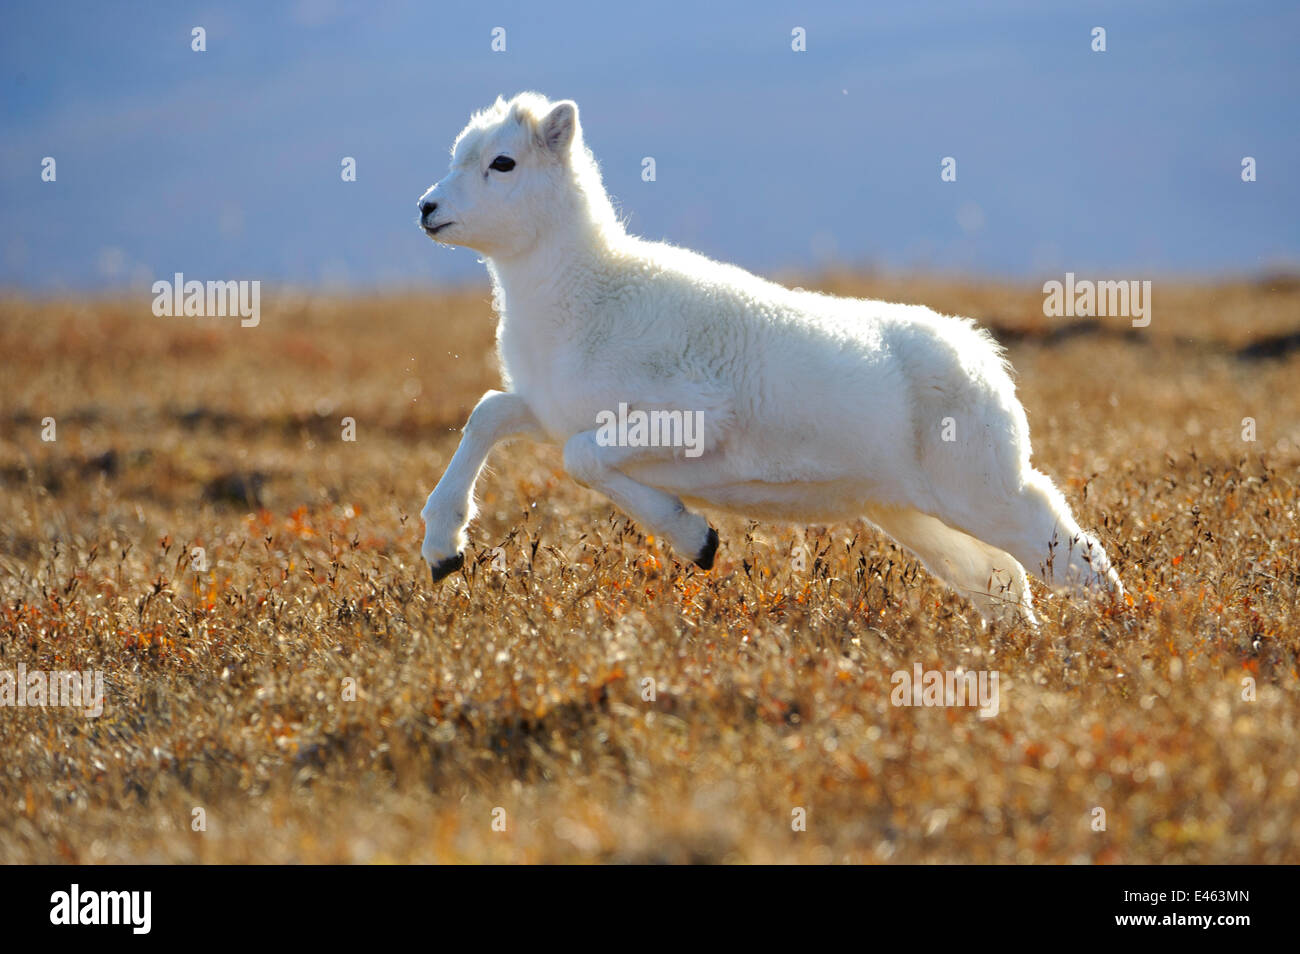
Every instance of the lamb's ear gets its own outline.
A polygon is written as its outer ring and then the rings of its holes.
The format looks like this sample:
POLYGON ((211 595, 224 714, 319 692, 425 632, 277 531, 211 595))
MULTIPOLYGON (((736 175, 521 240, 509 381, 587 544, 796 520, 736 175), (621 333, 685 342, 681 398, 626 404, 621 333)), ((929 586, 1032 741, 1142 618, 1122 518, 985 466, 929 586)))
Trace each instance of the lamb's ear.
POLYGON ((577 103, 566 100, 555 104, 548 114, 541 121, 538 128, 538 137, 542 145, 558 155, 565 155, 576 137, 578 126, 577 103))

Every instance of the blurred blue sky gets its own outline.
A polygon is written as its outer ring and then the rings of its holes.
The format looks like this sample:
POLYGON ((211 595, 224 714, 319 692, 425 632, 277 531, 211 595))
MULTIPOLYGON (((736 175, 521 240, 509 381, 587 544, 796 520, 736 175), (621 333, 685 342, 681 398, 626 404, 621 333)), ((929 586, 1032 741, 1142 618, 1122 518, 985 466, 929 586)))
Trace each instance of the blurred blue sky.
POLYGON ((587 138, 632 229, 765 272, 843 264, 1039 278, 1070 270, 1116 277, 1247 272, 1300 264, 1300 4, 1292 2, 940 3, 368 3, 6 2, 0 14, 3 135, 0 139, 0 286, 47 290, 143 285, 181 270, 188 278, 258 279, 309 286, 386 287, 483 279, 473 252, 433 246, 415 227, 415 201, 446 169, 449 144, 473 110, 523 88, 578 100, 587 138), (939 181, 943 156, 958 159, 958 182, 939 181), (1241 159, 1257 157, 1258 182, 1241 182, 1241 159), (358 182, 340 181, 343 156, 357 158, 358 182), (1092 27, 1106 28, 1108 52, 1091 52, 1092 27), (207 52, 190 51, 192 27, 207 29, 207 52), (44 156, 57 159, 57 183, 40 181, 44 156), (490 51, 491 29, 507 29, 507 52, 490 51), (807 53, 791 52, 791 29, 807 30, 807 53), (657 182, 641 181, 643 156, 656 158, 657 182))

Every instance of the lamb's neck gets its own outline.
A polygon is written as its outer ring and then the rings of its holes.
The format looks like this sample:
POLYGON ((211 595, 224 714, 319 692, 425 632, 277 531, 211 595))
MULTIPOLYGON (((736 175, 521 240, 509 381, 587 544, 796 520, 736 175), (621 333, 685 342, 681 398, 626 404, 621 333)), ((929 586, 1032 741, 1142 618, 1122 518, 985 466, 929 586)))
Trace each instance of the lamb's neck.
POLYGON ((506 259, 490 258, 486 261, 502 315, 527 321, 544 318, 560 323, 572 316, 574 302, 584 300, 581 291, 600 277, 608 255, 607 247, 594 235, 567 241, 543 241, 527 254, 506 259))

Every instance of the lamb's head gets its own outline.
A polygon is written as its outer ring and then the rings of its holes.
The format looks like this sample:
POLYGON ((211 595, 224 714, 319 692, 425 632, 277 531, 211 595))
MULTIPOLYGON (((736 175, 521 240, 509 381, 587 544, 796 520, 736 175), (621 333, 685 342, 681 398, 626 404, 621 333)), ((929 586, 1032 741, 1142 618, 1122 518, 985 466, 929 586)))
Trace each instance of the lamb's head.
POLYGON ((529 253, 541 239, 562 240, 588 234, 603 234, 617 222, 593 157, 583 142, 576 104, 569 100, 553 103, 537 93, 521 93, 509 101, 499 98, 493 106, 474 115, 453 144, 450 172, 420 197, 420 225, 430 237, 443 244, 471 247, 493 258, 509 258, 529 253))

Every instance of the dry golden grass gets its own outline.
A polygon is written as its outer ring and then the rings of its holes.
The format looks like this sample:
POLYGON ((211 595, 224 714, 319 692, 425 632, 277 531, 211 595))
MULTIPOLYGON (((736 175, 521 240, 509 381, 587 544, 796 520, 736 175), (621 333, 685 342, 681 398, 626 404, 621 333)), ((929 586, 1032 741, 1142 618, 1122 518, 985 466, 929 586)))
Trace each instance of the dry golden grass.
POLYGON ((1033 430, 1036 462, 1062 484, 1083 523, 1098 529, 1134 598, 1129 607, 1039 597, 1042 630, 980 629, 973 612, 892 545, 860 525, 794 528, 715 519, 724 542, 713 572, 694 570, 562 473, 558 451, 523 443, 499 450, 479 487, 482 509, 467 570, 434 589, 420 560, 420 510, 480 392, 496 384, 488 292, 357 300, 269 299, 257 329, 231 321, 153 318, 146 302, 0 302, 0 669, 103 669, 109 693, 101 719, 65 709, 0 708, 0 861, 15 862, 645 861, 1300 862, 1299 542, 1300 356, 1279 337, 1256 359, 1240 349, 1300 328, 1300 287, 1288 279, 1199 286, 1156 282, 1153 325, 1130 333, 1121 319, 1068 335, 1044 318, 1036 287, 829 275, 825 289, 918 302, 982 319, 1007 340, 1033 430), (889 674, 919 662, 928 669, 995 669, 1001 673, 1002 712, 892 707, 889 674), (805 572, 790 568, 794 545, 816 551, 805 572), (197 573, 187 559, 202 545, 212 566, 197 573), (341 441, 342 417, 356 419, 357 442, 341 441), (40 440, 44 417, 57 419, 57 442, 40 440), (794 807, 807 809, 807 832, 791 831, 794 807), (1257 420, 1258 441, 1242 441, 1242 418, 1257 420), (207 831, 191 831, 193 808, 206 810, 207 831), (495 570, 489 549, 500 545, 508 569, 495 570), (506 831, 492 830, 495 807, 506 810, 506 831), (1256 701, 1242 699, 1245 678, 1257 681, 1256 701), (1095 807, 1106 810, 1106 831, 1092 828, 1095 807))

